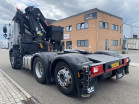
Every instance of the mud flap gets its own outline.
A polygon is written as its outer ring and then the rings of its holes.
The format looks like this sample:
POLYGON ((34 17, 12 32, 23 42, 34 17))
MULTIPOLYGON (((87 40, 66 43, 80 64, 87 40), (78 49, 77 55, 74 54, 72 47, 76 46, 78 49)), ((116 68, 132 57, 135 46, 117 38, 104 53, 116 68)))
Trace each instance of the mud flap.
POLYGON ((127 66, 125 66, 125 74, 128 74, 129 72, 129 62, 127 66))
POLYGON ((123 77, 124 75, 124 69, 122 68, 118 69, 115 70, 116 74, 116 78, 117 80, 123 77))
POLYGON ((85 82, 83 83, 82 94, 81 96, 84 97, 88 97, 92 94, 96 92, 97 88, 97 78, 94 78, 93 84, 92 82, 91 84, 89 80, 87 83, 88 83, 86 87, 85 82))
POLYGON ((95 78, 94 83, 93 83, 89 85, 87 90, 88 94, 92 94, 92 93, 96 92, 97 88, 97 78, 95 78))
POLYGON ((91 73, 88 67, 84 66, 82 71, 82 75, 83 77, 81 82, 82 84, 81 94, 82 92, 81 96, 84 97, 88 97, 97 90, 97 77, 91 78, 91 73))

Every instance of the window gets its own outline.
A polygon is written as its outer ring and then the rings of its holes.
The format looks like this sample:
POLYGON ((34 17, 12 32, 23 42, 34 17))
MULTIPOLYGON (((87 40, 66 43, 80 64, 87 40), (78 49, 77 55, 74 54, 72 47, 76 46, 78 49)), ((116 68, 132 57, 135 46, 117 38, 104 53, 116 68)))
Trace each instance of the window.
POLYGON ((88 22, 84 22, 86 23, 81 23, 77 24, 77 30, 84 29, 88 28, 88 22))
POLYGON ((112 24, 112 30, 118 31, 118 25, 116 25, 112 24))
POLYGON ((77 46, 80 47, 88 47, 88 40, 77 40, 77 46))
POLYGON ((66 27, 66 32, 70 31, 69 30, 69 27, 66 27))
POLYGON ((88 22, 85 22, 84 24, 86 29, 87 27, 88 29, 88 22))
POLYGON ((81 29, 84 29, 85 27, 83 22, 81 25, 81 29))
POLYGON ((67 26, 66 28, 66 32, 71 32, 72 30, 72 26, 67 26))
POLYGON ((133 35, 133 38, 138 38, 138 36, 137 35, 133 35))
POLYGON ((10 24, 9 27, 9 36, 13 35, 14 31, 13 28, 13 24, 10 24))
POLYGON ((77 30, 80 30, 81 24, 77 24, 77 30))
POLYGON ((108 23, 106 22, 100 22, 100 28, 108 29, 108 23))
POLYGON ((13 35, 13 28, 11 27, 9 32, 9 36, 13 35))
POLYGON ((69 30, 72 31, 72 26, 71 27, 70 25, 69 30))
POLYGON ((118 46, 118 40, 112 40, 112 46, 118 46))

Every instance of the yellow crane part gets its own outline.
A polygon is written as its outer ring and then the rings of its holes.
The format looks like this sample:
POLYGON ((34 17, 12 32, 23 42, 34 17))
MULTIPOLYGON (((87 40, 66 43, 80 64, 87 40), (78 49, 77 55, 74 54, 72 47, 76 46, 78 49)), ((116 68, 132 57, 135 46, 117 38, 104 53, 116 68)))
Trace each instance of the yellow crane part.
POLYGON ((43 48, 42 42, 41 44, 40 42, 40 47, 43 48))

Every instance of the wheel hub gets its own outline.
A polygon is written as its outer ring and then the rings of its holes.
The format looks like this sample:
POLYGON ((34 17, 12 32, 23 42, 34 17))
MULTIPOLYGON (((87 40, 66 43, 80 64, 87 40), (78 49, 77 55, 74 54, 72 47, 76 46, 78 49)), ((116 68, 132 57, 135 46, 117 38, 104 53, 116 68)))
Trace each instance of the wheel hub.
POLYGON ((38 78, 41 78, 43 73, 43 67, 41 63, 39 62, 37 62, 35 66, 35 68, 36 74, 38 78))
POLYGON ((71 74, 69 70, 67 68, 63 67, 64 68, 60 68, 62 69, 58 71, 57 78, 60 85, 64 87, 68 87, 71 83, 71 74))

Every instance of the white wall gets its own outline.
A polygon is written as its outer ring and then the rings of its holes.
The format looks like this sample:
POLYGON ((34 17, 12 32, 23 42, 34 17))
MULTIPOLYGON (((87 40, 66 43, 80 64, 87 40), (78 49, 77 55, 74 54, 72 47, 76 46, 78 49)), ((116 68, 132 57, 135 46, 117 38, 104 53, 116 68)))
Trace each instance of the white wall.
POLYGON ((123 24, 123 38, 124 40, 124 36, 128 36, 128 38, 133 38, 133 34, 136 35, 138 35, 138 39, 139 37, 139 27, 134 26, 129 24, 123 24))

